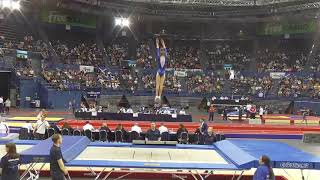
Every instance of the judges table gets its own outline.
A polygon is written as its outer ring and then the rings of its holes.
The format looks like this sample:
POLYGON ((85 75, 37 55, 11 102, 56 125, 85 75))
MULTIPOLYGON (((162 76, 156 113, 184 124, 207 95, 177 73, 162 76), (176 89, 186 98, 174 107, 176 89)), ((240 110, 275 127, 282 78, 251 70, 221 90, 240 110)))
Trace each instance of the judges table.
POLYGON ((190 115, 179 115, 173 116, 175 115, 157 114, 141 114, 135 113, 137 114, 127 113, 121 113, 101 112, 94 113, 90 112, 75 112, 75 117, 79 119, 93 119, 112 120, 117 120, 136 121, 154 121, 173 122, 192 122, 192 116, 190 115))

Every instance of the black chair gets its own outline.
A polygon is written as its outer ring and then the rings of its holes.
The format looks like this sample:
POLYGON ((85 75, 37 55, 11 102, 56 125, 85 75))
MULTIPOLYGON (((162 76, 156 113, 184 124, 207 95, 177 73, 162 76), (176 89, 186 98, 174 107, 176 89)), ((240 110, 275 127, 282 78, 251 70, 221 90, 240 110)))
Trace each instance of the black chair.
POLYGON ((188 144, 189 140, 189 136, 187 132, 181 132, 179 139, 179 143, 184 144, 188 144))
POLYGON ((161 135, 161 141, 168 141, 169 139, 169 133, 167 132, 163 132, 161 135))
POLYGON ((93 140, 93 138, 92 131, 88 129, 84 131, 84 134, 87 138, 88 136, 88 140, 89 138, 92 142, 93 140))
POLYGON ((115 133, 115 142, 123 142, 123 132, 120 130, 116 130, 115 133))
POLYGON ((74 130, 73 135, 76 136, 81 136, 81 131, 79 129, 75 129, 77 130, 74 130))
POLYGON ((48 138, 55 134, 55 130, 53 128, 49 128, 47 131, 48 135, 48 138))
POLYGON ((100 130, 99 133, 99 140, 103 142, 108 141, 108 137, 107 132, 106 130, 100 130))
POLYGON ((139 133, 135 131, 131 131, 130 134, 130 139, 131 141, 135 140, 139 140, 140 138, 140 137, 139 133))
POLYGON ((62 128, 61 134, 64 135, 70 135, 70 133, 69 129, 65 128, 63 130, 62 128))
POLYGON ((29 140, 30 138, 29 133, 27 128, 20 128, 19 133, 19 139, 24 140, 29 140))

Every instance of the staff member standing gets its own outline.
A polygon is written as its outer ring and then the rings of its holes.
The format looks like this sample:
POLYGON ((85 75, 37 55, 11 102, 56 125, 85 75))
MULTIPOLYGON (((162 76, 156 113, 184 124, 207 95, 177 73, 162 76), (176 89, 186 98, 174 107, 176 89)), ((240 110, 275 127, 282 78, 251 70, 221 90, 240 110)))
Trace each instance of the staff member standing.
POLYGON ((65 176, 63 175, 68 175, 68 171, 64 165, 63 159, 60 147, 62 143, 62 136, 59 134, 54 134, 52 137, 53 144, 50 151, 50 171, 52 178, 52 180, 65 180, 65 176))
POLYGON ((45 120, 46 116, 46 115, 47 114, 43 113, 38 121, 37 121, 35 129, 35 137, 40 140, 43 140, 45 136, 46 129, 50 127, 49 123, 45 120))
POLYGON ((18 180, 20 179, 19 172, 20 156, 17 152, 16 149, 16 145, 13 143, 9 143, 7 144, 6 145, 6 152, 7 154, 1 158, 1 161, 0 166, 2 170, 1 172, 2 172, 1 180, 18 180))
POLYGON ((208 111, 209 111, 209 117, 208 121, 213 121, 214 119, 214 113, 216 110, 214 106, 212 105, 211 105, 208 111))

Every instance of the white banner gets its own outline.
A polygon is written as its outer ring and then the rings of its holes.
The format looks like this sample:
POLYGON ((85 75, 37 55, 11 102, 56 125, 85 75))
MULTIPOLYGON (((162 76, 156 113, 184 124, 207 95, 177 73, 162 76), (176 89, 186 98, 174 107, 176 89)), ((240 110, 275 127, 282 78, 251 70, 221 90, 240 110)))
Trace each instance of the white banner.
POLYGON ((273 79, 281 79, 281 78, 285 77, 286 73, 284 72, 270 72, 270 77, 273 79))
POLYGON ((86 66, 80 65, 80 71, 89 72, 94 72, 94 66, 86 66))

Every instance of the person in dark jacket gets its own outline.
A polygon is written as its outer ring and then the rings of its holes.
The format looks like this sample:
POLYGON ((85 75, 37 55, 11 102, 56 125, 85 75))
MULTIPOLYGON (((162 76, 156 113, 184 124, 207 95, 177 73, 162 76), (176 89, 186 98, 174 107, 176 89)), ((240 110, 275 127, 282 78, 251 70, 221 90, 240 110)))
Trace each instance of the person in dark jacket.
POLYGON ((16 146, 14 143, 9 143, 5 145, 6 149, 6 152, 7 154, 1 158, 1 161, 0 166, 2 170, 1 171, 2 173, 1 180, 19 180, 20 178, 19 171, 20 159, 20 155, 17 153, 16 146))

